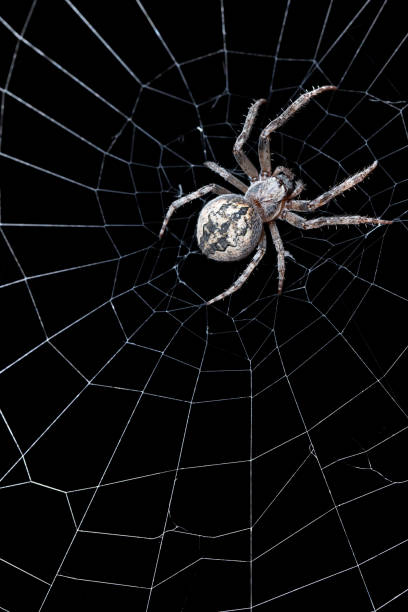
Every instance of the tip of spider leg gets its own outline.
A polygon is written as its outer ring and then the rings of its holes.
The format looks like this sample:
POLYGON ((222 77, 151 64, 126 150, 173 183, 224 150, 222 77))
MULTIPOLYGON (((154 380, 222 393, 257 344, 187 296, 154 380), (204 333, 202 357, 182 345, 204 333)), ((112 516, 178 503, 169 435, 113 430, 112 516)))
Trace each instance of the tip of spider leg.
POLYGON ((289 252, 290 251, 285 250, 284 253, 285 258, 288 258, 294 261, 295 263, 296 261, 295 257, 289 252))
POLYGON ((250 109, 254 109, 257 110, 259 106, 266 103, 267 101, 267 99, 263 98, 255 100, 252 104, 251 103, 250 109))
POLYGON ((223 300, 223 299, 228 296, 221 294, 213 298, 206 302, 205 303, 207 306, 219 301, 223 300))
POLYGON ((329 90, 336 90, 338 89, 337 86, 331 85, 323 85, 325 86, 316 87, 314 90, 328 91, 329 90))
POLYGON ((337 87, 332 85, 325 85, 323 86, 315 87, 310 90, 310 92, 305 92, 305 94, 309 93, 309 96, 315 96, 326 91, 333 90, 337 90, 337 87))

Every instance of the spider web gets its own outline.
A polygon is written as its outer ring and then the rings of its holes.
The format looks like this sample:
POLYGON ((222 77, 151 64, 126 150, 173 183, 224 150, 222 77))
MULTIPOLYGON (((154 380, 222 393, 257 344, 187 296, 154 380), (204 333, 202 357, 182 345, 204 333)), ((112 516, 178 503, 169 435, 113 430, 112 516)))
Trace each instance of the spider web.
POLYGON ((0 609, 12 612, 27 610, 275 610, 404 610, 408 604, 407 449, 408 426, 404 379, 407 366, 405 236, 407 126, 405 77, 406 43, 402 5, 384 0, 314 3, 277 1, 267 7, 258 1, 241 13, 231 1, 200 4, 48 2, 2 3, 1 134, 1 315, 2 333, 0 609), (239 292, 209 308, 204 303, 232 284, 244 264, 220 264, 203 258, 193 236, 200 202, 191 203, 175 214, 161 243, 156 237, 170 201, 215 179, 201 163, 213 159, 245 180, 234 161, 231 150, 251 101, 268 97, 247 148, 252 159, 256 160, 256 137, 262 127, 305 89, 335 83, 339 90, 319 96, 272 136, 273 164, 287 164, 308 185, 305 197, 313 198, 377 158, 380 167, 357 188, 325 206, 319 214, 362 214, 395 220, 391 226, 330 227, 307 232, 279 223, 286 250, 290 251, 283 294, 278 300, 276 258, 272 243, 259 266, 239 292))

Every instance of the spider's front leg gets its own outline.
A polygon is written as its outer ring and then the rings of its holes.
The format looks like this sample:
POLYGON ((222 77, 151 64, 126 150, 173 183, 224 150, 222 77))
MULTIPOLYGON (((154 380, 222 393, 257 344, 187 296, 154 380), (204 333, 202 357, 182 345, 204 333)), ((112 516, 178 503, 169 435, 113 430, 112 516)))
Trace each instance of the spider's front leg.
POLYGON ((279 116, 268 124, 261 133, 259 140, 258 151, 261 173, 264 176, 271 176, 271 171, 270 140, 270 135, 287 121, 303 106, 309 102, 311 98, 320 94, 326 91, 338 89, 334 86, 323 86, 304 93, 299 97, 282 112, 280 116, 279 116))
POLYGON ((229 295, 237 291, 246 281, 255 268, 259 263, 266 251, 266 239, 265 232, 263 231, 254 256, 251 260, 248 265, 240 276, 236 280, 231 287, 206 303, 209 305, 215 302, 223 299, 229 295))
POLYGON ((243 151, 243 147, 249 136, 257 115, 259 108, 267 100, 263 99, 260 99, 253 103, 248 112, 243 128, 234 145, 233 150, 234 157, 241 168, 250 178, 253 182, 258 179, 258 171, 243 151))
POLYGON ((166 215, 163 222, 159 235, 159 239, 161 239, 163 235, 167 225, 171 217, 176 210, 185 204, 193 200, 201 197, 209 193, 213 192, 219 195, 227 193, 231 193, 226 189, 218 185, 214 184, 209 184, 193 192, 174 201, 169 207, 166 215))
POLYGON ((287 210, 294 210, 302 212, 308 212, 313 211, 322 206, 345 191, 348 190, 365 179, 377 166, 379 162, 375 161, 369 166, 344 180, 343 182, 317 197, 313 200, 295 200, 287 202, 285 206, 287 210))
POLYGON ((306 230, 316 229, 324 226, 341 225, 375 224, 379 225, 382 224, 391 224, 393 221, 355 215, 336 216, 328 217, 320 217, 313 219, 306 220, 300 216, 290 211, 283 211, 280 216, 280 218, 285 220, 290 224, 298 228, 306 230))

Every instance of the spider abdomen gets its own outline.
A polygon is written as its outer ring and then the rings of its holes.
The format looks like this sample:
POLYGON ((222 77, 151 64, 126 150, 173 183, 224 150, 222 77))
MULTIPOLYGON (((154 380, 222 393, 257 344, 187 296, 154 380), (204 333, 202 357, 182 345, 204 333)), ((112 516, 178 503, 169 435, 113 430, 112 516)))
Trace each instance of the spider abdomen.
POLYGON ((217 197, 206 204, 201 210, 197 224, 197 239, 200 249, 208 258, 220 261, 236 261, 245 258, 257 247, 262 231, 262 219, 254 207, 242 196, 231 194, 226 194, 217 197))

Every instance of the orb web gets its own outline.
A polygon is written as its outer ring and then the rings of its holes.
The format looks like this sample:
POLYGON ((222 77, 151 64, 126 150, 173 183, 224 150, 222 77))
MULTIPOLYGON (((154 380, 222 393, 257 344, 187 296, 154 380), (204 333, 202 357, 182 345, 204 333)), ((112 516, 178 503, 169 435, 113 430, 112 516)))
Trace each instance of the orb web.
POLYGON ((52 5, 39 1, 2 5, 1 152, 2 343, 1 376, 1 493, 0 610, 57 610, 68 603, 74 609, 259 611, 305 609, 400 610, 406 605, 408 583, 403 563, 407 548, 406 442, 408 425, 405 391, 407 294, 403 261, 407 192, 405 160, 407 148, 404 17, 394 2, 369 0, 345 5, 338 0, 309 9, 306 3, 276 2, 266 11, 259 3, 243 14, 230 1, 184 6, 180 19, 173 8, 156 3, 89 4, 69 1, 52 5), (307 185, 304 197, 313 198, 376 159, 380 165, 365 182, 325 206, 318 214, 361 214, 395 220, 391 226, 330 227, 307 232, 279 223, 282 239, 292 258, 288 260, 283 294, 278 299, 276 257, 272 244, 255 272, 238 292, 209 308, 204 303, 231 285, 242 271, 244 263, 223 264, 203 258, 194 239, 198 210, 209 198, 190 203, 174 215, 161 242, 157 238, 164 214, 172 200, 212 181, 225 185, 202 164, 214 160, 246 182, 231 153, 251 101, 267 97, 246 149, 255 164, 258 135, 263 126, 306 89, 325 84, 336 84, 338 91, 314 99, 271 138, 272 164, 289 166, 307 185))

